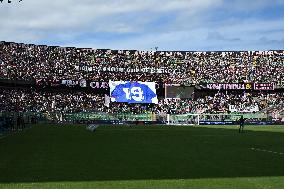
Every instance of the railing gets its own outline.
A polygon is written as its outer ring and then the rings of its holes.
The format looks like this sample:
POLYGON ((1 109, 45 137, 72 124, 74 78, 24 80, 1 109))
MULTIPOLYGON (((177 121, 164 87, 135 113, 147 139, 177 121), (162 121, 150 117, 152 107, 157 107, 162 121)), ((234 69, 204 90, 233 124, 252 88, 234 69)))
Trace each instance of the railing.
MULTIPOLYGON (((87 112, 72 113, 52 112, 39 113, 37 112, 0 112, 0 118, 9 118, 14 126, 15 127, 17 119, 19 116, 23 119, 25 124, 38 123, 90 123, 94 122, 99 123, 127 123, 140 122, 157 123, 166 124, 169 120, 169 114, 162 114, 146 113, 142 114, 122 113, 109 113, 87 112)), ((247 120, 253 123, 264 122, 270 122, 268 123, 276 122, 284 124, 284 114, 278 114, 276 118, 272 115, 263 113, 257 113, 235 114, 231 114, 193 114, 192 113, 193 117, 187 116, 190 114, 182 114, 170 115, 170 119, 176 120, 180 119, 183 121, 193 120, 198 123, 203 124, 209 122, 216 122, 233 123, 237 122, 241 115, 247 120), (198 119, 198 121, 195 120, 198 119)))

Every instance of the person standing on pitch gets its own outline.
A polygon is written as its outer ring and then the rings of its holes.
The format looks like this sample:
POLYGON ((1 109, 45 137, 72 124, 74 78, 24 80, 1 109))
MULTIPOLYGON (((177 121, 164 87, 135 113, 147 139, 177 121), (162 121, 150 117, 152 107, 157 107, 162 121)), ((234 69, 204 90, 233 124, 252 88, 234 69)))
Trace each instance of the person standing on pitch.
POLYGON ((244 132, 244 121, 243 114, 239 120, 240 127, 239 128, 239 133, 244 132))

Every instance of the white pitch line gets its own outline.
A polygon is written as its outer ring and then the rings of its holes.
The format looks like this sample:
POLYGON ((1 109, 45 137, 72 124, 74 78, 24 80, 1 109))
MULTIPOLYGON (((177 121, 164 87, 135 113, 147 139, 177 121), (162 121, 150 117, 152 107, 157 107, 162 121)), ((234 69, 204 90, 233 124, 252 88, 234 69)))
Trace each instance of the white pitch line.
POLYGON ((265 152, 272 153, 280 155, 284 155, 284 153, 280 152, 272 151, 263 149, 255 148, 251 147, 253 148, 249 148, 254 151, 258 151, 265 152))
POLYGON ((3 139, 7 137, 8 135, 9 134, 0 136, 0 139, 3 139))

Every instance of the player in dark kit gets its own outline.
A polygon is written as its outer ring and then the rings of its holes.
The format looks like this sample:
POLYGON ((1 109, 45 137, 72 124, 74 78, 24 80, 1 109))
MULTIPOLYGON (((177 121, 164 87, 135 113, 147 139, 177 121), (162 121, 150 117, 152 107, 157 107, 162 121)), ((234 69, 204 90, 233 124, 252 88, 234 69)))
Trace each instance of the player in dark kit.
POLYGON ((241 118, 239 120, 240 127, 239 128, 239 133, 244 132, 244 119, 242 115, 241 118))

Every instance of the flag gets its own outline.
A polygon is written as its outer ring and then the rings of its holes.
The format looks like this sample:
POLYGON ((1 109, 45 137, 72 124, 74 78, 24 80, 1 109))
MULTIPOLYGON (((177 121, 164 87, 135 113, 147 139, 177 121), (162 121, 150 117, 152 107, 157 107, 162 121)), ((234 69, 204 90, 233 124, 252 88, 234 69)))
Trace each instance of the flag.
POLYGON ((105 95, 105 101, 104 105, 107 107, 109 107, 110 103, 110 98, 106 93, 105 95))

